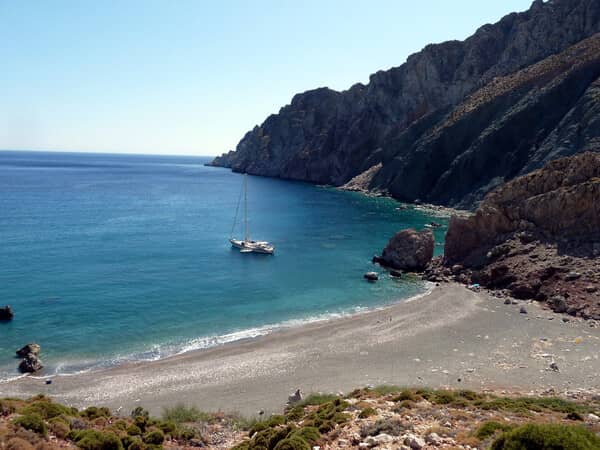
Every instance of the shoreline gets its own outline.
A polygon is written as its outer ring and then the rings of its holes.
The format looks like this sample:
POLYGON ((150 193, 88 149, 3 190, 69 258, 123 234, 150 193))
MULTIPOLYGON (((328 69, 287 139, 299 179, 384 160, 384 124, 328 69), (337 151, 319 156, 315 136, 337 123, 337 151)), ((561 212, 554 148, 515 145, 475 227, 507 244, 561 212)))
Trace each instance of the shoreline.
MULTIPOLYGON (((202 352, 221 347, 255 340, 279 332, 316 324, 351 318, 356 316, 386 309, 400 303, 413 301, 429 294, 434 289, 435 283, 426 280, 422 280, 424 291, 406 298, 396 298, 376 306, 357 306, 338 312, 331 312, 319 313, 303 318, 288 319, 281 322, 228 332, 221 335, 197 337, 175 344, 170 343, 162 344, 170 347, 174 347, 179 349, 165 355, 152 358, 135 358, 135 355, 149 353, 144 351, 133 352, 124 356, 118 356, 112 359, 92 361, 88 367, 74 371, 47 373, 43 370, 36 374, 18 373, 8 378, 0 379, 0 385, 8 383, 24 378, 43 380, 74 376, 116 369, 123 366, 156 362, 196 352, 202 352), (202 346, 194 347, 194 343, 203 341, 212 342, 202 346)), ((58 361, 52 368, 60 367, 64 362, 58 361)))
POLYGON ((239 412, 251 416, 259 411, 280 412, 289 394, 299 387, 306 393, 347 391, 366 385, 391 384, 397 385, 541 392, 551 389, 558 393, 578 389, 600 392, 600 381, 593 375, 600 371, 600 332, 578 321, 563 322, 560 317, 533 304, 527 305, 528 314, 520 314, 518 305, 508 305, 484 292, 475 293, 455 283, 435 288, 416 300, 404 301, 376 310, 276 331, 257 338, 234 342, 203 350, 197 350, 155 361, 123 364, 117 367, 63 377, 56 377, 51 385, 44 385, 44 378, 27 377, 0 384, 1 396, 24 397, 44 393, 63 403, 78 407, 94 405, 127 411, 141 405, 157 414, 165 406, 183 403, 209 411, 239 412), (560 372, 549 371, 550 358, 558 364, 560 372))

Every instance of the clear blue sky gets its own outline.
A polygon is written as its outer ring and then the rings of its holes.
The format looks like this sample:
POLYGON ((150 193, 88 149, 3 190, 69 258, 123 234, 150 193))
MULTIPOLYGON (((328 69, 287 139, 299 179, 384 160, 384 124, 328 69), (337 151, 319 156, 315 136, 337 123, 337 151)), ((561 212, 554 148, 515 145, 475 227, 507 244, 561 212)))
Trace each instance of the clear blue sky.
POLYGON ((485 23, 495 22, 508 12, 528 9, 531 0, 482 1, 478 0, 361 0, 256 0, 252 1, 58 0, 30 1, 0 0, 0 149, 19 149, 213 155, 234 148, 244 133, 289 102, 295 93, 321 86, 342 90, 357 82, 367 82, 370 73, 402 64, 408 55, 430 43, 453 39, 464 39, 485 23))

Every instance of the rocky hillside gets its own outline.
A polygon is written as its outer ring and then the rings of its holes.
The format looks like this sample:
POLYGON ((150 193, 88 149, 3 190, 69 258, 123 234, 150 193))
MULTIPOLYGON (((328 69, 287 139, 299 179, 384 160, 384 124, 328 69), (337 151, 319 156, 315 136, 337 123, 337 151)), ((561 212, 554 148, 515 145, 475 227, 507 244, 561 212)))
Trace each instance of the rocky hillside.
POLYGON ((431 267, 427 276, 434 280, 450 276, 465 283, 477 283, 493 289, 507 290, 514 298, 542 300, 557 312, 566 312, 586 318, 600 319, 600 272, 598 262, 600 254, 600 153, 583 153, 578 155, 550 162, 544 168, 514 179, 487 195, 474 215, 470 217, 453 217, 450 221, 445 243, 444 257, 431 267))
POLYGON ((490 190, 505 181, 542 166, 547 161, 583 151, 600 151, 600 35, 600 3, 595 0, 536 0, 527 12, 510 14, 495 24, 482 26, 473 36, 462 42, 454 41, 428 46, 398 67, 371 75, 368 85, 358 84, 343 92, 322 88, 296 95, 291 103, 246 134, 235 150, 215 159, 212 165, 230 167, 236 171, 340 186, 350 182, 352 187, 384 192, 404 201, 420 200, 444 205, 471 206, 490 190))

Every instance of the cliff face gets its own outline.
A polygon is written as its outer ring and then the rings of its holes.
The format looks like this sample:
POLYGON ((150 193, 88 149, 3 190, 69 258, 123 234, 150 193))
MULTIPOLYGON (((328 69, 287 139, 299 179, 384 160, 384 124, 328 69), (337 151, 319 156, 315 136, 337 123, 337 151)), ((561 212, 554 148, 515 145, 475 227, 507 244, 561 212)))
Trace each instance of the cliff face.
POLYGON ((600 254, 600 153, 583 153, 578 155, 553 161, 541 169, 517 178, 488 194, 472 217, 452 217, 446 237, 444 259, 434 263, 425 276, 431 279, 453 275, 456 280, 468 283, 478 283, 493 289, 505 290, 517 298, 547 301, 552 309, 588 318, 600 319, 600 272, 597 267, 600 254))
POLYGON ((598 91, 600 72, 599 36, 593 36, 600 31, 600 3, 595 0, 555 0, 547 3, 537 0, 527 12, 510 14, 494 25, 485 25, 464 42, 453 41, 429 46, 409 58, 402 66, 374 74, 367 85, 358 84, 343 93, 323 88, 296 95, 291 103, 246 134, 234 151, 217 158, 212 164, 254 174, 302 180, 340 186, 380 163, 382 168, 369 172, 365 188, 388 192, 396 198, 409 201, 417 199, 443 204, 470 206, 490 189, 503 181, 541 166, 548 160, 586 150, 600 150, 598 91))

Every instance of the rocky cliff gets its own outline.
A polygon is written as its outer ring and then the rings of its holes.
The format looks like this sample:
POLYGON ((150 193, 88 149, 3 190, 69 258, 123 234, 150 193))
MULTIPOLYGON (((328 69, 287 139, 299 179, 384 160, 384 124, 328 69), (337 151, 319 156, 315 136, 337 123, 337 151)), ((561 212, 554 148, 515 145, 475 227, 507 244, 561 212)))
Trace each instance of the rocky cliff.
POLYGON ((550 160, 584 151, 600 151, 600 35, 600 3, 596 0, 536 0, 527 12, 510 14, 495 24, 482 26, 474 35, 462 42, 454 41, 428 46, 398 67, 371 75, 368 85, 358 84, 343 92, 322 88, 296 95, 291 103, 246 134, 235 150, 215 159, 212 164, 250 173, 340 186, 351 181, 352 187, 381 191, 405 201, 420 200, 447 205, 472 207, 488 191, 505 181, 540 167, 550 160))
POLYGON ((600 153, 583 153, 578 155, 550 162, 544 168, 514 179, 487 195, 474 215, 470 217, 453 217, 450 222, 445 243, 444 258, 428 269, 427 277, 436 280, 445 276, 467 283, 478 283, 489 288, 503 290, 516 298, 546 301, 553 310, 600 320, 600 272, 598 262, 600 254, 600 153))

